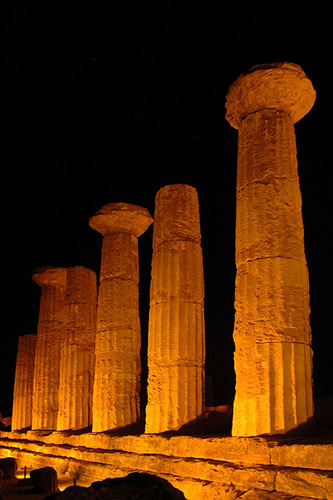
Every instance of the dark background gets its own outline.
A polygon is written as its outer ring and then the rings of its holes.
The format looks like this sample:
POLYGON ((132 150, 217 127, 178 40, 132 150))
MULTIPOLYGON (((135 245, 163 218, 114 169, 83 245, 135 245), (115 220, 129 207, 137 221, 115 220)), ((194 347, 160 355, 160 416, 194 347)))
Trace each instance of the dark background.
MULTIPOLYGON (((295 126, 296 132, 305 234, 305 244, 310 276, 314 362, 314 385, 316 397, 330 393, 332 385, 331 357, 332 315, 332 194, 331 131, 332 97, 331 57, 332 49, 329 6, 311 5, 293 13, 291 8, 252 3, 233 7, 217 2, 199 2, 188 6, 181 2, 76 2, 63 2, 11 2, 3 18, 4 44, 2 48, 4 89, 2 95, 5 107, 2 116, 2 304, 0 357, 1 377, 0 410, 5 416, 11 414, 12 397, 18 336, 37 332, 40 289, 30 278, 35 267, 85 265, 99 273, 102 238, 88 224, 89 217, 105 203, 120 201, 142 205, 153 215, 155 195, 160 187, 173 183, 186 183, 195 187, 199 195, 205 272, 206 372, 213 377, 213 404, 231 403, 234 395, 233 342, 235 187, 237 152, 237 132, 225 121, 225 95, 235 79, 255 64, 288 61, 300 64, 318 92, 313 110, 295 126)), ((147 336, 152 227, 140 239, 140 300, 144 359, 147 336)))

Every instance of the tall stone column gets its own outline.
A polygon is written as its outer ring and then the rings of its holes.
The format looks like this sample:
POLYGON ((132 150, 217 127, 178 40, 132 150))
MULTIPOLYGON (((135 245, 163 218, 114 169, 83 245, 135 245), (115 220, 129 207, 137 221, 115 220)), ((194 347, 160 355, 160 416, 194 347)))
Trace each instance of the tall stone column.
POLYGON ((92 403, 95 347, 97 292, 96 275, 94 271, 81 266, 67 268, 67 282, 64 306, 65 325, 60 350, 59 408, 57 422, 57 430, 80 429, 88 427, 92 422, 92 403))
POLYGON ((12 421, 12 430, 19 430, 31 427, 32 419, 32 399, 33 389, 34 367, 35 361, 36 335, 25 335, 18 338, 18 351, 16 361, 13 402, 12 421))
POLYGON ((56 430, 57 426, 58 398, 60 357, 60 348, 61 338, 64 334, 64 300, 66 287, 67 273, 67 268, 44 268, 34 273, 33 279, 41 288, 41 295, 36 350, 34 374, 32 416, 32 430, 56 430))
POLYGON ((134 423, 138 420, 140 412, 141 359, 140 361, 141 333, 139 314, 138 290, 139 274, 138 249, 138 238, 152 224, 152 218, 147 210, 141 207, 124 203, 110 203, 101 208, 90 220, 90 226, 101 233, 103 237, 97 317, 95 357, 95 373, 93 395, 93 432, 102 432, 134 423))
POLYGON ((298 65, 289 62, 253 67, 248 73, 240 76, 230 88, 226 100, 226 119, 238 132, 237 200, 236 219, 236 253, 235 324, 234 328, 236 388, 232 434, 236 436, 253 436, 263 434, 285 433, 308 421, 313 416, 312 383, 312 361, 308 272, 304 249, 304 236, 294 128, 294 123, 301 119, 311 108, 315 100, 315 91, 303 71, 298 65))
POLYGON ((176 430, 203 414, 205 344, 204 337, 204 285, 198 198, 195 188, 187 185, 175 184, 160 189, 156 195, 153 237, 153 245, 148 342, 148 400, 146 410, 146 433, 158 433, 171 430, 176 430))

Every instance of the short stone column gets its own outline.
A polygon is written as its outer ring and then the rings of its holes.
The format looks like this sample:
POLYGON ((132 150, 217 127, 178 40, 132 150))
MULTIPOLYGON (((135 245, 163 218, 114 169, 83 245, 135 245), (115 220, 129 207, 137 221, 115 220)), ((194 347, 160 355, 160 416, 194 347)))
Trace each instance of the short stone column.
POLYGON ((146 433, 159 433, 171 430, 178 430, 184 425, 200 417, 203 413, 205 345, 204 336, 204 285, 198 198, 195 188, 187 185, 176 184, 164 187, 157 192, 155 203, 152 269, 151 278, 148 344, 148 400, 146 410, 146 433))
POLYGON ((37 271, 33 275, 33 279, 41 288, 41 295, 36 350, 34 374, 32 417, 32 430, 57 430, 58 399, 61 337, 64 335, 64 300, 66 287, 67 273, 67 268, 45 268, 37 271))
POLYGON ((32 403, 33 385, 36 343, 37 335, 25 335, 18 338, 18 349, 16 361, 13 401, 12 422, 11 427, 13 431, 31 427, 32 419, 32 403))
POLYGON ((90 226, 102 234, 103 238, 97 313, 95 360, 95 373, 93 395, 93 432, 101 432, 132 424, 139 420, 140 410, 141 362, 140 356, 141 340, 141 331, 139 315, 139 298, 138 285, 139 279, 138 238, 152 224, 152 218, 147 210, 141 207, 124 203, 110 203, 101 208, 90 220, 90 226))
POLYGON ((232 432, 234 436, 253 436, 264 434, 284 433, 309 421, 313 414, 312 385, 312 361, 308 272, 304 249, 304 236, 294 128, 294 123, 301 119, 311 108, 315 100, 315 91, 303 71, 298 65, 289 62, 253 67, 249 72, 243 75, 230 87, 226 100, 226 119, 238 132, 237 200, 236 219, 236 256, 235 321, 234 330, 235 352, 236 391, 232 432))
POLYGON ((68 267, 66 292, 64 303, 65 326, 60 348, 59 405, 57 423, 57 430, 78 429, 85 428, 92 424, 92 403, 95 347, 97 292, 96 275, 94 271, 81 266, 68 267))

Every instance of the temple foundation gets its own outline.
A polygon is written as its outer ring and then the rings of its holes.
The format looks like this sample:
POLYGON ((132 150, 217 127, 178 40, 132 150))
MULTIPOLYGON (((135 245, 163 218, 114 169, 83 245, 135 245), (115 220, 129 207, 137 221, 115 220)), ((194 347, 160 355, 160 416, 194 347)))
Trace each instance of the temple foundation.
POLYGON ((37 335, 25 335, 18 338, 18 351, 16 361, 16 365, 13 400, 12 423, 11 427, 13 431, 31 427, 32 419, 32 404, 33 384, 35 357, 36 343, 37 335))
POLYGON ((60 349, 59 410, 58 408, 57 430, 79 429, 85 428, 92 424, 92 401, 94 365, 97 295, 96 274, 91 270, 81 266, 68 267, 66 292, 64 304, 65 327, 60 349))
POLYGON ((30 431, 26 434, 13 432, 9 433, 0 431, 0 458, 10 456, 16 459, 23 477, 24 466, 29 470, 47 466, 55 467, 60 485, 73 486, 73 476, 78 486, 89 486, 93 482, 108 478, 123 477, 132 472, 154 474, 165 479, 182 491, 187 500, 235 500, 240 498, 270 500, 332 499, 333 483, 332 473, 333 465, 333 446, 332 441, 318 439, 317 441, 282 437, 266 438, 253 438, 206 436, 163 436, 159 435, 119 436, 106 433, 43 433, 30 431))
POLYGON ((125 203, 110 203, 99 210, 90 220, 90 226, 103 235, 102 253, 98 299, 95 359, 95 374, 93 394, 93 432, 100 432, 114 429, 135 423, 139 419, 140 409, 141 361, 140 357, 141 335, 138 295, 139 270, 138 257, 138 238, 152 224, 152 218, 146 209, 125 203))
POLYGON ((237 200, 236 221, 236 255, 235 324, 234 328, 236 388, 232 434, 238 436, 284 433, 308 422, 313 414, 312 391, 312 361, 308 272, 304 249, 304 239, 294 126, 311 108, 315 99, 315 92, 311 83, 298 65, 287 63, 278 63, 253 68, 237 80, 230 88, 226 101, 226 118, 238 131, 237 200))
POLYGON ((201 416, 203 411, 205 343, 204 338, 204 287, 198 198, 194 187, 179 184, 164 187, 156 194, 153 236, 153 249, 148 341, 148 401, 146 409, 146 433, 157 433, 178 429, 201 416))

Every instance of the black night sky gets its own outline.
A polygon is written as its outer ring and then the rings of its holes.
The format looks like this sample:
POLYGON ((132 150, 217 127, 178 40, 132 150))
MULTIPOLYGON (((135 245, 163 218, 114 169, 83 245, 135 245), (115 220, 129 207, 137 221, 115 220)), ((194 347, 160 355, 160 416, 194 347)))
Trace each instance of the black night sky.
MULTIPOLYGON (((198 189, 205 271, 206 372, 213 376, 214 404, 232 403, 234 387, 232 331, 235 269, 234 258, 235 194, 237 150, 237 133, 224 119, 227 89, 240 74, 256 64, 288 60, 301 65, 317 91, 317 99, 313 109, 295 126, 303 207, 306 251, 310 276, 314 362, 314 395, 332 394, 331 346, 332 330, 332 166, 331 152, 332 82, 331 76, 332 44, 330 4, 305 6, 293 14, 290 8, 284 7, 251 3, 228 8, 223 2, 174 3, 170 2, 12 2, 3 18, 4 43, 2 77, 5 85, 2 95, 5 107, 2 117, 2 281, 0 412, 9 416, 11 410, 18 336, 37 332, 40 289, 30 277, 36 267, 85 265, 99 273, 102 236, 89 227, 88 218, 105 203, 121 201, 145 206, 153 216, 155 195, 160 187, 173 183, 187 183, 198 189)), ((140 239, 140 298, 143 345, 145 349, 147 334, 152 230, 152 226, 140 239)))

